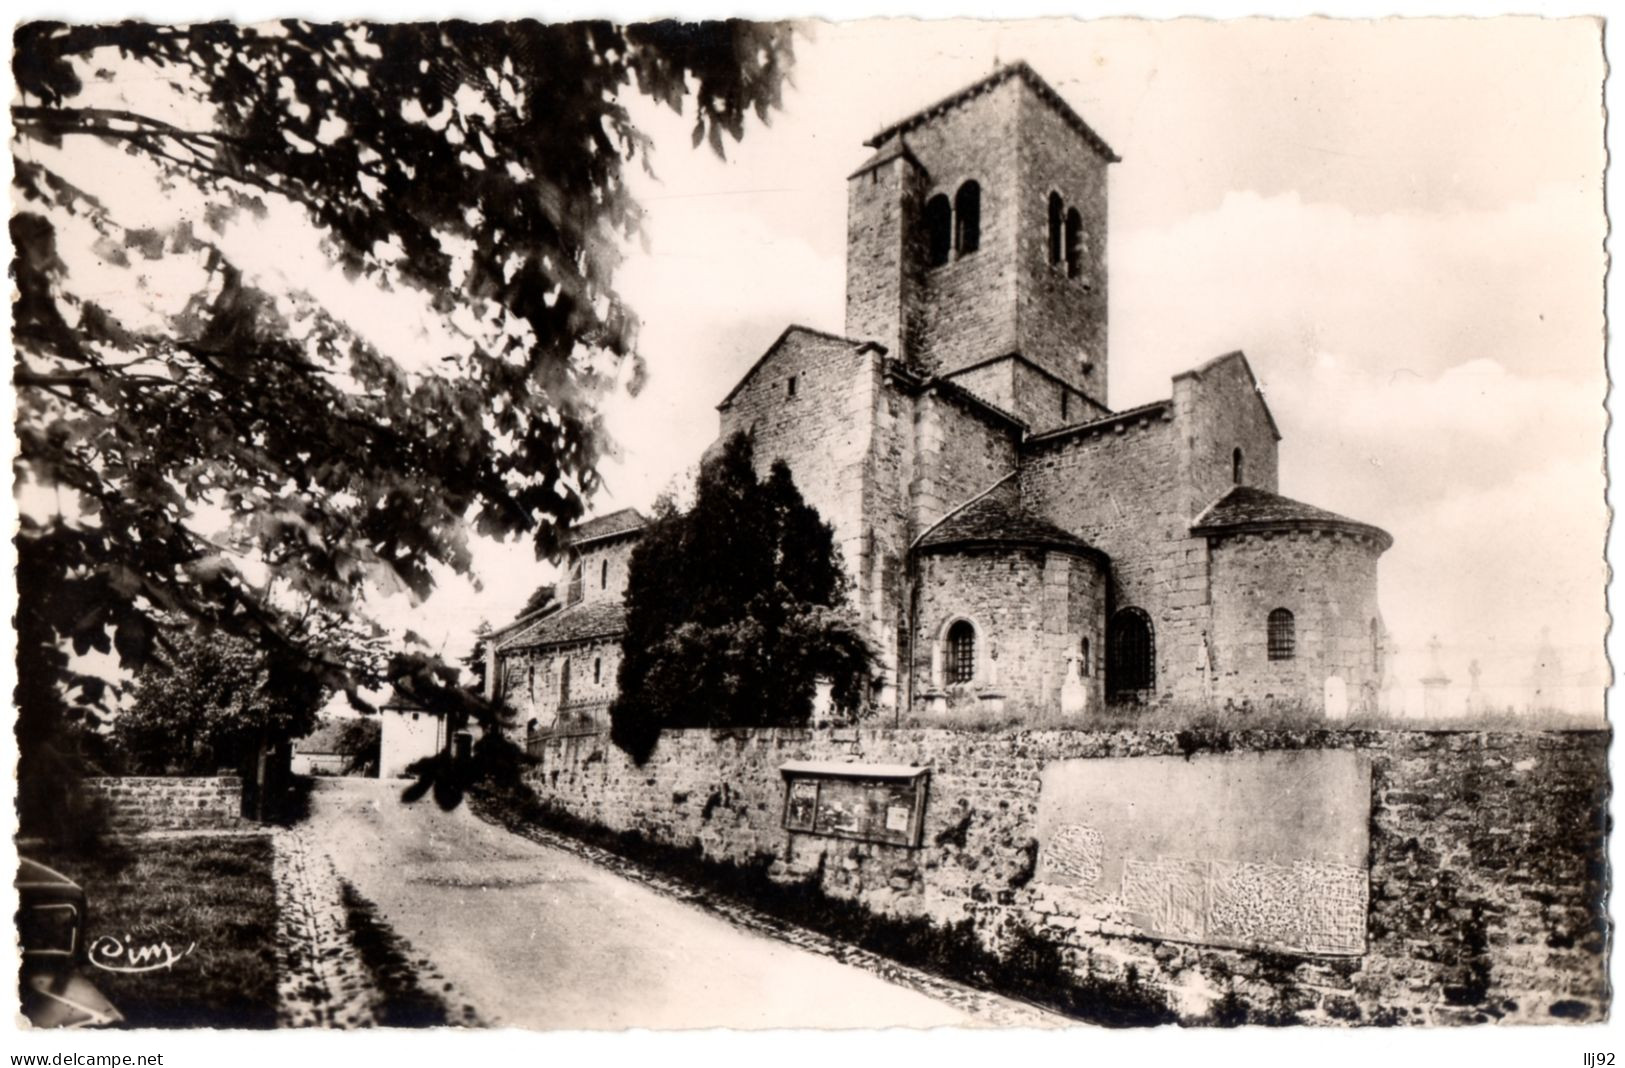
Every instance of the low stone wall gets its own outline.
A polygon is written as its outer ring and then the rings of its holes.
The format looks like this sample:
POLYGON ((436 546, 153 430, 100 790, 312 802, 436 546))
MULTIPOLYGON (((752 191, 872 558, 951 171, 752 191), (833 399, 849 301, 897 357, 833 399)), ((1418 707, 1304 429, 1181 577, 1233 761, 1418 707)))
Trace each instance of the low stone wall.
POLYGON ((242 781, 238 776, 183 777, 110 777, 85 780, 87 789, 107 804, 110 828, 113 832, 127 834, 161 830, 216 830, 241 828, 245 822, 241 816, 242 781))
POLYGON ((972 923, 984 943, 996 950, 1023 926, 1062 946, 1067 964, 1081 973, 1153 980, 1167 989, 1184 1018, 1373 1023, 1547 1022, 1601 1019, 1608 1007, 1605 826, 1608 786, 1607 733, 1329 732, 1147 732, 888 730, 668 731, 645 766, 637 767, 603 735, 549 740, 533 749, 540 762, 526 776, 539 795, 579 818, 677 845, 698 845, 711 857, 743 861, 772 856, 778 876, 817 878, 828 892, 860 900, 877 913, 972 923), (1296 749, 1356 749, 1371 761, 1366 953, 1343 958, 1288 955, 1168 941, 1111 931, 1054 888, 1034 883, 1040 775, 1054 761, 1296 749), (921 847, 915 848, 785 832, 782 763, 793 760, 925 765, 932 770, 921 847))

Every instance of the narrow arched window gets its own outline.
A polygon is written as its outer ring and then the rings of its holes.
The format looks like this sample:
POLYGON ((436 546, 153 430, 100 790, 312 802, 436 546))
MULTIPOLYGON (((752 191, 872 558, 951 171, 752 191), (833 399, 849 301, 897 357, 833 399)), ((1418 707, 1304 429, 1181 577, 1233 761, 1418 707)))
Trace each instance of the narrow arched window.
POLYGON ((569 660, 565 658, 562 662, 560 674, 559 703, 560 707, 567 704, 570 698, 571 678, 571 665, 569 660))
POLYGON ((533 662, 529 668, 529 699, 532 704, 536 702, 537 688, 537 665, 533 662))
POLYGON ((1073 208, 1067 212, 1065 222, 1065 236, 1067 272, 1069 278, 1079 278, 1083 270, 1083 224, 1081 216, 1077 209, 1073 208))
POLYGON ((602 590, 607 588, 608 572, 608 561, 606 560, 601 563, 600 585, 602 590))
POLYGON ((955 251, 961 256, 978 251, 980 240, 980 189, 978 183, 973 180, 964 183, 956 193, 954 206, 955 222, 955 251))
POLYGON ((602 662, 601 658, 595 658, 593 672, 594 682, 595 686, 601 683, 601 674, 602 662))
POLYGON ((934 267, 947 263, 952 249, 952 210, 948 197, 944 194, 938 194, 927 202, 924 213, 924 222, 928 248, 929 264, 934 267))
POLYGON ((1242 451, 1239 447, 1233 450, 1232 457, 1232 480, 1234 484, 1238 485, 1242 484, 1244 477, 1244 459, 1242 451))
POLYGON ((569 584, 567 594, 567 604, 571 604, 581 601, 583 593, 583 561, 579 554, 573 552, 569 561, 569 584))
POLYGON ((969 683, 975 677, 976 635, 974 626, 966 620, 959 620, 950 627, 947 636, 947 681, 951 684, 969 683))
POLYGON ((1059 193, 1051 192, 1048 199, 1048 262, 1053 266, 1061 263, 1063 246, 1063 203, 1059 193))
POLYGON ((1295 619, 1292 612, 1283 608, 1278 608, 1269 613, 1267 625, 1267 637, 1268 659, 1272 661, 1292 660, 1295 656, 1295 619))
POLYGON ((1080 654, 1080 675, 1088 678, 1092 672, 1091 645, 1089 637, 1083 637, 1081 641, 1080 654))
POLYGON ((1155 680, 1154 637, 1151 620, 1142 609, 1126 607, 1113 615, 1107 634, 1107 679, 1110 692, 1114 695, 1124 695, 1154 688, 1155 680))

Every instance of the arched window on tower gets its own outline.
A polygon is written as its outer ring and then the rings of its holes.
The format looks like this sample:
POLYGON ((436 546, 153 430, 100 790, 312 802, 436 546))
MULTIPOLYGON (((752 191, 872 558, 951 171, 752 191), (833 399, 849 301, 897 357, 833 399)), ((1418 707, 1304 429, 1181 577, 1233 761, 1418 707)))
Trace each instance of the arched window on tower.
POLYGON ((976 634, 974 626, 966 620, 958 620, 949 628, 946 641, 946 655, 947 682, 951 685, 971 682, 975 675, 976 651, 976 634))
POLYGON ((594 680, 595 685, 601 684, 602 662, 602 658, 595 658, 593 670, 594 680))
POLYGON ((971 180, 961 185, 955 196, 954 210, 955 222, 955 252, 961 256, 978 251, 980 240, 980 189, 977 181, 971 180))
POLYGON ((1059 193, 1051 192, 1048 199, 1048 261, 1052 267, 1061 263, 1063 247, 1063 203, 1059 193))
POLYGON ((571 663, 567 657, 562 661, 560 673, 559 702, 560 708, 570 701, 571 677, 571 663))
POLYGON ((1295 619, 1292 612, 1284 608, 1277 608, 1269 613, 1267 625, 1267 643, 1268 659, 1272 661, 1292 660, 1295 656, 1295 619))
POLYGON ((1232 457, 1232 478, 1233 484, 1238 485, 1242 484, 1244 477, 1244 457, 1241 449, 1238 447, 1233 450, 1232 457))
POLYGON ((1108 688, 1112 696, 1119 697, 1154 688, 1155 682, 1154 636, 1151 620, 1143 610, 1131 607, 1120 610, 1111 619, 1107 635, 1107 674, 1108 688))
POLYGON ((948 197, 944 194, 937 194, 927 202, 924 213, 924 223, 928 248, 929 264, 934 267, 947 263, 952 249, 952 210, 948 197))
POLYGON ((1083 225, 1081 214, 1074 207, 1067 212, 1065 222, 1065 237, 1067 272, 1068 278, 1078 278, 1082 275, 1084 254, 1083 241, 1083 225))
POLYGON ((600 585, 602 590, 607 588, 608 570, 608 560, 606 559, 601 564, 600 585))

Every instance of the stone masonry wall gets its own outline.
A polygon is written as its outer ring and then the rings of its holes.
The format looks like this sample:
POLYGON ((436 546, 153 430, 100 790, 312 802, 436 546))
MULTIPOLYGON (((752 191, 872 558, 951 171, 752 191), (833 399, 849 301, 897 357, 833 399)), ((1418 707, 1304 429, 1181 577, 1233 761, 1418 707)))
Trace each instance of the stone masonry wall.
MULTIPOLYGON (((1047 104, 1024 86, 1017 139, 1020 173, 1017 252, 1019 305, 1017 312, 1019 349, 1025 357, 1079 388, 1102 405, 1108 404, 1107 301, 1107 162, 1047 104), (1048 198, 1051 192, 1059 193, 1066 208, 1077 208, 1083 220, 1083 268, 1079 276, 1070 278, 1064 258, 1054 265, 1049 262, 1048 198)), ((1033 424, 1036 433, 1064 423, 1053 418, 1033 424)))
POLYGON ((669 732, 641 769, 601 737, 562 739, 548 743, 527 778, 543 798, 583 819, 740 862, 770 855, 780 878, 817 877, 827 892, 856 899, 878 913, 971 923, 986 944, 997 949, 1021 925, 1056 943, 1073 970, 1122 979, 1130 969, 1169 990, 1184 1018, 1194 1021, 1226 1001, 1273 1020, 1370 1023, 1546 1022, 1601 1019, 1607 1009, 1606 859, 1607 735, 1602 733, 1251 732, 1200 737, 1172 732, 878 730, 669 732), (1371 758, 1368 947, 1363 957, 1328 958, 1256 953, 1114 934, 1049 890, 1032 884, 1040 772, 1061 759, 1186 755, 1203 746, 1226 750, 1360 749, 1371 758), (913 849, 784 832, 781 766, 791 759, 926 765, 931 770, 922 848, 913 849))
POLYGON ((519 649, 504 653, 501 696, 515 711, 518 736, 524 736, 532 719, 538 728, 561 727, 589 719, 605 723, 608 706, 616 694, 622 650, 619 635, 563 645, 519 649), (569 665, 568 693, 564 686, 565 663, 569 665))
POLYGON ((1179 511, 1179 424, 1158 411, 1111 421, 1094 430, 1028 446, 1020 475, 1024 505, 1109 555, 1112 569, 1112 588, 1107 615, 1131 606, 1145 610, 1153 623, 1157 697, 1183 690, 1197 663, 1196 649, 1207 626, 1206 541, 1188 536, 1189 517, 1179 511))
POLYGON ((1026 91, 1018 79, 1010 79, 907 132, 905 141, 924 167, 930 181, 921 203, 940 193, 951 201, 964 182, 974 179, 980 187, 980 242, 976 252, 952 255, 947 263, 924 270, 919 296, 923 312, 911 357, 928 373, 941 373, 1017 350, 1015 254, 1019 211, 1016 155, 1014 151, 1020 95, 1026 91))
POLYGON ((1244 485, 1277 493, 1278 473, 1278 443, 1267 412, 1241 355, 1231 354, 1174 377, 1172 398, 1176 421, 1181 429, 1183 499, 1179 503, 1185 514, 1193 518, 1233 486, 1233 454, 1238 448, 1242 451, 1244 485))
POLYGON ((1381 676, 1372 636, 1379 619, 1377 600, 1377 552, 1367 539, 1320 531, 1226 536, 1212 552, 1214 694, 1222 699, 1264 708, 1274 702, 1324 712, 1326 680, 1334 675, 1344 686, 1347 712, 1374 712, 1381 676), (1267 638, 1269 613, 1281 607, 1293 613, 1295 648, 1292 659, 1269 660, 1267 638))
MULTIPOLYGON (((723 440, 740 430, 754 433, 757 474, 765 478, 775 459, 787 462, 799 492, 834 529, 836 541, 854 575, 861 566, 866 551, 862 514, 864 477, 868 464, 874 416, 875 353, 838 339, 793 327, 720 410, 720 436, 723 440), (788 382, 796 380, 793 397, 788 382)), ((855 599, 862 587, 853 588, 855 599)))
MULTIPOLYGON (((939 680, 933 678, 933 663, 946 664, 946 631, 956 619, 967 619, 976 630, 977 671, 971 684, 947 688, 944 712, 997 718, 996 713, 1021 717, 1024 723, 1056 723, 1067 657, 1088 637, 1093 645, 1101 640, 1104 623, 1105 580, 1094 561, 1058 552, 1005 548, 998 551, 962 551, 930 554, 920 562, 919 637, 913 667, 920 682, 916 697, 939 691, 939 680), (997 706, 989 705, 989 697, 1003 698, 997 706)), ((913 711, 920 716, 931 712, 918 700, 913 711)), ((1091 707, 1098 707, 1099 693, 1091 693, 1091 707)))
POLYGON ((242 782, 238 776, 206 776, 202 777, 110 777, 86 779, 86 789, 107 805, 111 830, 117 833, 135 833, 164 830, 225 830, 242 826, 241 808, 242 782))

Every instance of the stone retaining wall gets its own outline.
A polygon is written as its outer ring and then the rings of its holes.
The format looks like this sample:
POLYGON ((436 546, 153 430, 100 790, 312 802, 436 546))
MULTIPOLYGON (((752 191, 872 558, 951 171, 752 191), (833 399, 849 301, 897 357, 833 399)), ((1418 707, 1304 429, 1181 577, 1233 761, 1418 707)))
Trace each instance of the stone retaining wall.
POLYGON ((109 810, 110 829, 117 833, 137 833, 162 830, 213 830, 236 829, 246 825, 241 816, 242 781, 238 776, 183 777, 110 777, 85 780, 87 789, 106 803, 109 810))
POLYGON ((1023 926, 1061 945, 1071 967, 1109 976, 1151 978, 1167 989, 1186 1019, 1245 1010, 1253 1020, 1376 1023, 1599 1020, 1608 1012, 1605 821, 1608 740, 1606 732, 1539 733, 1258 731, 1238 733, 902 730, 667 732, 645 767, 637 767, 603 735, 557 739, 541 745, 528 779, 541 796, 579 818, 677 845, 697 844, 711 857, 744 861, 772 855, 776 875, 817 878, 829 893, 858 899, 875 912, 973 924, 985 943, 996 948, 1023 926), (1104 930, 1065 896, 1034 882, 1039 775, 1048 764, 1064 759, 1185 755, 1204 750, 1265 750, 1359 749, 1371 759, 1367 952, 1347 958, 1296 956, 1163 941, 1104 930), (924 765, 932 771, 919 849, 786 832, 782 827, 784 788, 779 766, 790 759, 924 765))

